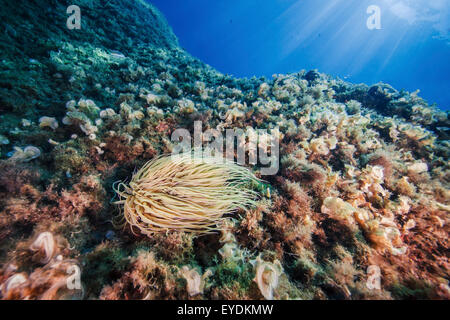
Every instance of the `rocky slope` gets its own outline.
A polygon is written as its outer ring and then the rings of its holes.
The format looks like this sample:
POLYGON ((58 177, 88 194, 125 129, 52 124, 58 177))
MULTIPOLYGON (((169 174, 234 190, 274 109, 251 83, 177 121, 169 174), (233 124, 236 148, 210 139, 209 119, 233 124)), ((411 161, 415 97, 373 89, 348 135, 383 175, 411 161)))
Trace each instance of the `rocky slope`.
MULTIPOLYGON (((108 299, 297 299, 374 299, 449 298, 448 276, 448 214, 450 209, 449 170, 448 114, 430 106, 415 93, 400 92, 383 83, 372 86, 350 84, 313 71, 264 78, 236 79, 218 72, 182 50, 166 22, 157 10, 139 0, 77 1, 82 13, 82 30, 67 30, 66 25, 68 1, 40 0, 15 6, 11 1, 2 1, 0 47, 0 260, 0 291, 3 299, 103 298, 108 299), (201 237, 174 231, 147 237, 114 223, 121 210, 112 203, 117 198, 112 186, 115 181, 130 179, 134 170, 159 154, 169 153, 173 147, 170 134, 177 128, 192 130, 195 119, 202 121, 203 129, 252 128, 266 129, 280 138, 281 167, 277 175, 262 177, 266 182, 257 206, 248 211, 240 210, 223 225, 221 233, 201 237), (66 287, 69 270, 80 268, 82 290, 71 290, 66 287), (370 284, 379 270, 381 278, 380 288, 370 284)), ((248 166, 259 177, 261 166, 248 166)))

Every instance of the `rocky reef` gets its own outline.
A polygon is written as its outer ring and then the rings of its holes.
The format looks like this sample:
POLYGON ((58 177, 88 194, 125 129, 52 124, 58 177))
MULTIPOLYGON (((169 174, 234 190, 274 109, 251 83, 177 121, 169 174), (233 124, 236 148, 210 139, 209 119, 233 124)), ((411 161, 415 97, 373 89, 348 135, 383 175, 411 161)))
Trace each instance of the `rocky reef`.
POLYGON ((0 297, 4 299, 450 299, 448 248, 450 199, 449 132, 449 114, 429 105, 415 93, 398 91, 386 84, 356 85, 313 71, 262 78, 241 79, 222 74, 185 52, 160 13, 142 0, 77 0, 82 13, 81 30, 69 30, 66 26, 68 1, 44 0, 28 1, 18 6, 11 2, 2 0, 0 47, 0 297), (178 128, 193 130, 194 121, 202 121, 204 129, 257 128, 276 131, 280 140, 280 169, 276 175, 262 177, 259 166, 247 166, 265 185, 253 207, 239 209, 218 226, 219 232, 201 236, 174 230, 148 236, 113 223, 121 213, 112 184, 117 181, 129 181, 134 171, 150 160, 172 151, 171 133, 178 128), (81 278, 79 287, 73 277, 78 270, 81 278), (379 285, 370 283, 378 271, 379 285))

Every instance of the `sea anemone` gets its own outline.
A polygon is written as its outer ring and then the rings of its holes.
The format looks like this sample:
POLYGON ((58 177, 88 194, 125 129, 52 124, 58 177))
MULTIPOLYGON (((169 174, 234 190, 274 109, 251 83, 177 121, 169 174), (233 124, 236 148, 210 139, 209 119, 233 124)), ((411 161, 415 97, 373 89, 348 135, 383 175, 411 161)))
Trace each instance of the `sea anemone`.
POLYGON ((259 183, 258 179, 247 169, 225 159, 202 158, 196 155, 186 154, 181 156, 162 156, 148 162, 133 176, 129 185, 121 182, 114 188, 120 198, 117 204, 123 204, 124 218, 133 231, 135 227, 148 236, 158 232, 165 232, 169 230, 176 230, 196 234, 204 234, 216 231, 220 228, 219 223, 225 214, 229 214, 240 208, 244 209, 255 204, 256 192, 251 189, 253 183, 259 183))

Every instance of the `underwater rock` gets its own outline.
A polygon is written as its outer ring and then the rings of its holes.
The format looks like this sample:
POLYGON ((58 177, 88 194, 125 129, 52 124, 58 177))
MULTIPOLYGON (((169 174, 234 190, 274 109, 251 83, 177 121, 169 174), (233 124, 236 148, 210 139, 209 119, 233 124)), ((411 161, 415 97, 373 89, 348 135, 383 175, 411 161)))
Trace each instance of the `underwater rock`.
POLYGON ((306 80, 310 81, 314 81, 320 78, 320 74, 316 71, 318 70, 312 70, 308 72, 304 77, 306 80))
POLYGON ((371 101, 370 103, 375 107, 379 109, 385 109, 387 105, 396 93, 393 88, 387 85, 383 84, 379 84, 373 86, 369 88, 368 93, 369 98, 370 97, 371 101))
MULTIPOLYGON (((386 84, 352 84, 312 70, 264 78, 239 79, 219 72, 182 50, 166 21, 154 7, 141 0, 80 1, 81 11, 102 13, 85 17, 82 30, 61 29, 54 21, 65 21, 67 1, 37 0, 20 7, 5 0, 0 15, 6 29, 0 35, 1 80, 0 85, 0 286, 1 299, 328 299, 449 299, 447 258, 450 211, 448 113, 427 104, 416 92, 398 91, 386 84), (180 127, 192 132, 195 121, 201 121, 205 130, 258 133, 259 128, 266 131, 257 137, 261 148, 272 148, 269 137, 276 136, 279 141, 280 168, 274 175, 263 176, 261 165, 204 166, 199 163, 173 162, 168 155, 177 147, 171 136, 180 127), (65 291, 67 268, 80 268, 82 284, 76 292, 65 291), (381 289, 368 290, 367 282, 371 265, 381 269, 381 289), (115 200, 125 206, 118 216, 115 200)), ((237 142, 240 147, 250 147, 249 138, 237 142)), ((207 133, 202 132, 200 142, 206 147, 207 133)), ((256 151, 248 149, 244 156, 254 156, 256 151)))

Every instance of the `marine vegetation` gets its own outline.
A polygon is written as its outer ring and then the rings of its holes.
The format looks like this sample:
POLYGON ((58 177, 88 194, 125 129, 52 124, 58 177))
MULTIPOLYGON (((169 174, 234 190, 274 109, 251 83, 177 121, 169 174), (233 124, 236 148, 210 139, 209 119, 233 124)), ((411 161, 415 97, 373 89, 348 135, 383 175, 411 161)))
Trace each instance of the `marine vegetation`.
MULTIPOLYGON (((221 73, 183 51, 165 19, 152 5, 140 0, 78 0, 83 16, 81 29, 68 30, 66 8, 73 3, 65 0, 37 0, 18 6, 14 1, 0 0, 0 225, 0 299, 445 299, 449 299, 450 163, 449 114, 428 103, 415 92, 399 91, 384 83, 356 85, 313 70, 256 78, 237 78, 221 73), (194 157, 173 159, 170 155, 177 146, 170 136, 178 127, 193 133, 195 120, 205 127, 223 133, 230 129, 250 132, 262 128, 279 139, 280 167, 276 174, 263 176, 260 164, 204 163, 194 157), (116 221, 121 216, 125 227, 116 221)), ((238 142, 246 148, 248 140, 238 142)))

